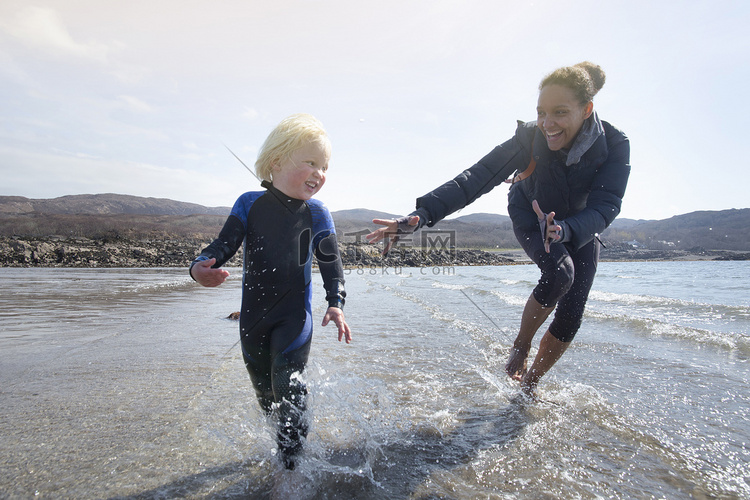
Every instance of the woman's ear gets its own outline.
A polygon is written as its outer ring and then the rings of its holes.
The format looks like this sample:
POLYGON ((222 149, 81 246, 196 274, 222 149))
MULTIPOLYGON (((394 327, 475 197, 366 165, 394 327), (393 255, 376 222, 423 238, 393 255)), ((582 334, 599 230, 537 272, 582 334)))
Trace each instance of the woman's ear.
POLYGON ((593 111, 593 103, 594 102, 590 101, 584 106, 584 119, 588 119, 591 115, 593 111))

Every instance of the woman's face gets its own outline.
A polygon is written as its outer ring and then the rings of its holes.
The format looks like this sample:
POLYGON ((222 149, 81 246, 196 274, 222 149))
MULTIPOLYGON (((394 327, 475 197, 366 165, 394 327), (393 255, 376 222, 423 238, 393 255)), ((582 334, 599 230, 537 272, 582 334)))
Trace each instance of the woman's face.
POLYGON ((537 109, 537 126, 544 133, 550 150, 557 151, 570 148, 573 143, 585 120, 591 115, 593 108, 592 102, 582 105, 578 101, 571 89, 557 84, 550 84, 542 88, 539 95, 537 109))

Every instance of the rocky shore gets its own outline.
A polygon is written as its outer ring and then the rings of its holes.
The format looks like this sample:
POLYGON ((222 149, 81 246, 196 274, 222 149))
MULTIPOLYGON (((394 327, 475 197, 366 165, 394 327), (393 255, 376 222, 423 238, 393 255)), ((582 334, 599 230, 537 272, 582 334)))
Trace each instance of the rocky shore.
POLYGON ((206 245, 202 242, 193 240, 138 240, 112 239, 92 239, 79 237, 65 238, 0 238, 0 267, 104 267, 175 267, 186 266, 200 251, 206 245))
MULTIPOLYGON (((209 242, 195 239, 165 239, 133 240, 118 238, 91 239, 87 238, 38 238, 0 237, 0 267, 65 267, 96 268, 133 267, 181 267, 189 265, 191 261, 209 242)), ((381 256, 379 247, 370 245, 340 244, 343 263, 347 268, 460 266, 469 265, 503 265, 529 263, 529 260, 521 250, 491 252, 479 250, 427 251, 411 248, 395 249, 386 259, 381 256)), ((651 260, 750 260, 750 253, 696 249, 688 251, 678 250, 641 250, 624 247, 602 249, 602 260, 638 261, 651 260)), ((236 255, 227 266, 242 266, 241 255, 236 255)))
MULTIPOLYGON (((186 267, 209 242, 191 239, 128 240, 123 239, 53 238, 0 238, 0 267, 85 267, 98 268, 121 267, 186 267)), ((413 248, 393 250, 387 258, 381 258, 379 247, 368 245, 340 244, 340 250, 345 266, 350 268, 363 267, 407 267, 469 265, 497 265, 515 263, 514 259, 501 254, 476 250, 437 251, 425 252, 413 248)), ((242 266, 242 257, 239 253, 226 265, 231 266, 242 266)))

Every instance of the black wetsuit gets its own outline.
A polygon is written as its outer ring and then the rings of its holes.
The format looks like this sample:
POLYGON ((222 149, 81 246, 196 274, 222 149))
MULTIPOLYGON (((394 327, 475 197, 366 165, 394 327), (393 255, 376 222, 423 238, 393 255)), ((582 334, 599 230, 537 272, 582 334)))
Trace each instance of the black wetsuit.
POLYGON ((235 254, 244 241, 244 271, 240 331, 243 357, 261 406, 268 415, 275 409, 279 417, 279 447, 285 457, 294 456, 301 448, 300 437, 307 434, 307 425, 304 418, 306 386, 299 376, 306 366, 312 335, 311 302, 312 288, 311 283, 312 253, 316 255, 323 280, 329 307, 343 307, 345 299, 343 269, 338 249, 333 221, 326 207, 317 200, 304 201, 288 197, 264 181, 267 191, 244 193, 236 202, 217 239, 204 249, 196 261, 216 258, 215 268, 220 267, 235 254))

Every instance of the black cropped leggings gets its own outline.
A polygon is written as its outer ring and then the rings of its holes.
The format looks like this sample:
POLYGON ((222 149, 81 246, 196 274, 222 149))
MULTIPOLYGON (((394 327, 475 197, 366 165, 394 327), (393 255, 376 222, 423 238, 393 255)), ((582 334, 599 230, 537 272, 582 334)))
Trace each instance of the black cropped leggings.
POLYGON ((549 328, 551 334, 563 343, 572 341, 581 324, 586 302, 596 273, 599 257, 599 243, 596 238, 575 252, 568 243, 551 243, 549 254, 545 251, 540 230, 526 232, 515 230, 516 237, 529 257, 535 262, 541 271, 541 276, 533 292, 534 299, 544 307, 557 306, 553 320, 549 328))

